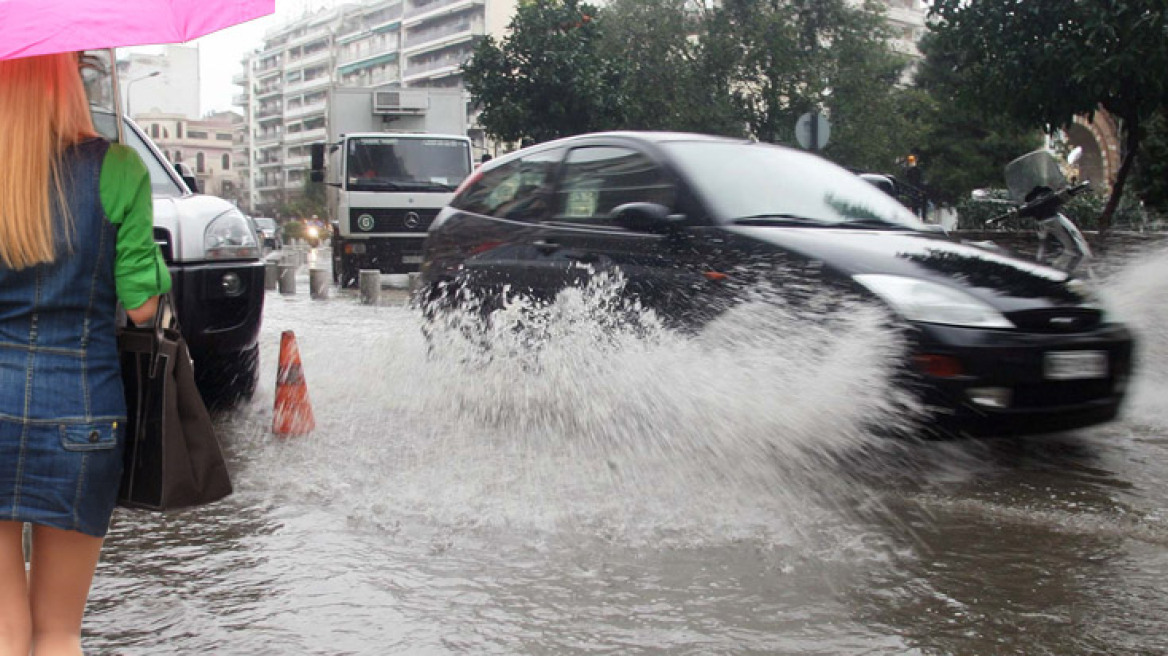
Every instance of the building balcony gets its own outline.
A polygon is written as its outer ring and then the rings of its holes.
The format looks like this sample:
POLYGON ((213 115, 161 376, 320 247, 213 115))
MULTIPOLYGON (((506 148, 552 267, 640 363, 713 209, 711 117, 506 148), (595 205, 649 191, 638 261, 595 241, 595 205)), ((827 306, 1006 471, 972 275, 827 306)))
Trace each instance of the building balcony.
POLYGON ((468 44, 474 41, 477 32, 467 29, 453 34, 404 49, 402 55, 412 57, 448 48, 462 44, 468 44))
POLYGON ((278 142, 282 136, 282 132, 278 130, 273 131, 261 132, 256 134, 254 138, 257 144, 270 144, 278 142))
POLYGON ((248 77, 246 73, 237 73, 230 79, 234 85, 241 86, 248 84, 248 77))
POLYGON ((402 23, 402 27, 409 27, 452 13, 468 9, 475 6, 481 6, 485 4, 485 0, 438 0, 420 7, 410 7, 405 13, 402 23))
POLYGON ((885 15, 885 19, 890 23, 921 28, 925 27, 926 21, 926 12, 918 10, 908 9, 902 7, 890 6, 885 15))
POLYGON ((403 52, 407 54, 413 54, 420 51, 444 47, 468 39, 476 34, 482 34, 485 28, 484 23, 481 19, 473 19, 468 16, 451 22, 426 29, 408 31, 404 37, 403 52))
POLYGON ((374 53, 369 53, 342 64, 337 69, 339 74, 344 75, 348 75, 363 69, 394 62, 398 59, 398 53, 395 51, 382 51, 374 53))
POLYGON ((289 58, 288 65, 289 68, 306 67, 318 64, 327 63, 330 61, 330 49, 324 49, 298 58, 289 58))
POLYGON ((256 95, 257 100, 261 100, 273 97, 279 95, 282 91, 282 85, 278 84, 270 84, 264 86, 257 90, 256 95))
POLYGON ((292 169, 293 168, 306 168, 311 165, 311 156, 290 156, 285 159, 286 168, 292 169))
POLYGON ((443 78, 461 74, 461 64, 432 64, 420 69, 411 69, 401 78, 404 84, 411 85, 423 80, 443 78))
POLYGON ((311 142, 324 142, 327 138, 327 131, 324 127, 296 132, 286 132, 284 136, 284 142, 290 145, 311 142))
POLYGON ((288 109, 284 113, 284 117, 285 121, 290 121, 316 115, 323 115, 327 109, 327 102, 323 101, 288 109))
POLYGON ((233 106, 245 107, 250 105, 250 98, 248 94, 244 93, 245 94, 237 94, 232 97, 232 102, 233 106))
POLYGON ((311 80, 294 82, 286 84, 283 90, 285 95, 293 95, 327 88, 332 82, 331 76, 325 75, 311 80))

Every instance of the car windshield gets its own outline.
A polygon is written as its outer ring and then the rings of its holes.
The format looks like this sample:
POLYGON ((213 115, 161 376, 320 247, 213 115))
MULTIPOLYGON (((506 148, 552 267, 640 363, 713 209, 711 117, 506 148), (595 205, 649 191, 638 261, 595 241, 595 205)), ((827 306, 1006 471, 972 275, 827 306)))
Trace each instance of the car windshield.
POLYGON ((821 158, 791 149, 756 143, 720 143, 679 141, 662 143, 663 148, 672 155, 682 171, 721 221, 746 224, 815 225, 924 229, 924 224, 906 208, 882 191, 858 176, 821 158))
POLYGON ((266 218, 255 218, 254 221, 257 226, 262 229, 274 231, 277 227, 274 219, 266 218))
POLYGON ((347 181, 349 190, 384 191, 388 190, 423 191, 453 191, 470 172, 469 145, 461 139, 384 137, 350 138, 347 149, 347 181))

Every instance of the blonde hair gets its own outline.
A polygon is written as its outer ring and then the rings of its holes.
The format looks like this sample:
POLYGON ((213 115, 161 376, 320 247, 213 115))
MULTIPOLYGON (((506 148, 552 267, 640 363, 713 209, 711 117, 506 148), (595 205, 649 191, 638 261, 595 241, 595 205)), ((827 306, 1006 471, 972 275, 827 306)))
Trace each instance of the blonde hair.
POLYGON ((54 261, 56 254, 54 249, 53 194, 60 200, 59 206, 66 221, 65 230, 71 229, 69 210, 64 201, 60 156, 66 148, 96 134, 93 126, 75 52, 0 61, 0 265, 17 270, 54 261))

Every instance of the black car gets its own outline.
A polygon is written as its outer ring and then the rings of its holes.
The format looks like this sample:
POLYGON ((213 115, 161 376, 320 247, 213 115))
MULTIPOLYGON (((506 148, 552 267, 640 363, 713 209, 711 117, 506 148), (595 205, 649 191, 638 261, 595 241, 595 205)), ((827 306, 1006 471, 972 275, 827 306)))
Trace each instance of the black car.
POLYGON ((488 162, 467 179, 431 226, 425 246, 419 295, 429 305, 468 296, 492 299, 505 292, 548 298, 598 272, 619 269, 627 280, 626 289, 644 305, 681 324, 698 323, 734 304, 743 291, 765 282, 794 298, 812 288, 818 295, 859 295, 891 307, 913 344, 904 379, 937 411, 937 425, 969 434, 1028 434, 1071 429, 1108 421, 1118 413, 1132 364, 1132 335, 1097 303, 1083 282, 1060 271, 957 241, 925 224, 887 194, 860 177, 811 154, 767 144, 701 135, 666 133, 609 133, 578 136, 534 146, 488 162))

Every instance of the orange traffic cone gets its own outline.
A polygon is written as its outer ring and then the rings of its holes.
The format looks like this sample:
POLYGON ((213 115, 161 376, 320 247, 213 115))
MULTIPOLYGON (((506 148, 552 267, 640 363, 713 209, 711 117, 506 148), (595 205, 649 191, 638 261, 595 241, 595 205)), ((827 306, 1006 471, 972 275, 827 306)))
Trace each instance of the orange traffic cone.
POLYGON ((282 332, 280 348, 273 422, 273 433, 280 437, 308 434, 315 429, 315 422, 302 370, 302 366, 294 334, 291 330, 282 332))

